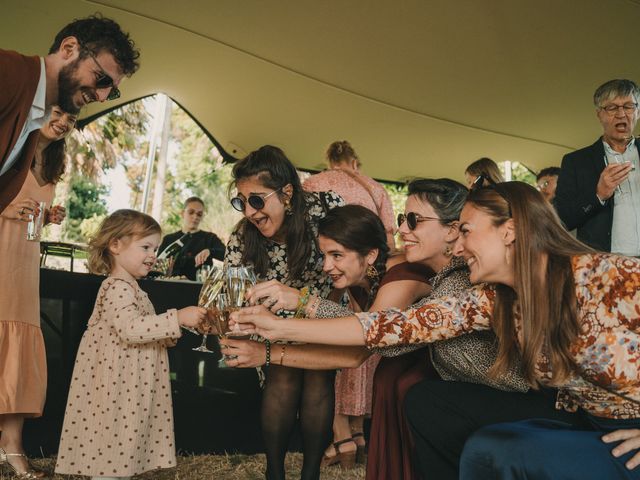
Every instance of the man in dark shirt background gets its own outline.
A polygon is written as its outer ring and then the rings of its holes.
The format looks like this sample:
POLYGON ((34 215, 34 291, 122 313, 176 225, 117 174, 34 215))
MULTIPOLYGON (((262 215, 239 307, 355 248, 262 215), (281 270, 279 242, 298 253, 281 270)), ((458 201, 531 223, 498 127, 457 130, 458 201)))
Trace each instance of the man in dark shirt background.
POLYGON ((183 275, 192 280, 196 280, 196 270, 203 265, 211 265, 213 258, 223 261, 225 252, 225 245, 214 233, 198 230, 204 214, 204 202, 198 197, 189 197, 185 202, 182 214, 182 226, 181 230, 164 237, 158 250, 160 256, 168 247, 177 252, 169 256, 174 258, 172 275, 183 275), (180 242, 172 246, 178 239, 180 242))

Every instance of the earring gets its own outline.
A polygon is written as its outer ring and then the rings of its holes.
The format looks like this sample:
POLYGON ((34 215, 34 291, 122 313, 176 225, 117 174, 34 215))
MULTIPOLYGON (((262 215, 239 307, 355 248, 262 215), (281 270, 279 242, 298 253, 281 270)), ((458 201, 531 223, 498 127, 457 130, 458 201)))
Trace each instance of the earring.
POLYGON ((450 246, 448 244, 443 252, 446 257, 451 257, 453 253, 453 252, 450 246))
POLYGON ((287 215, 291 215, 292 213, 292 207, 290 203, 290 201, 286 201, 285 205, 284 203, 285 214, 287 215))
POLYGON ((368 278, 373 280, 379 276, 379 274, 377 270, 374 265, 369 265, 366 270, 366 274, 368 278))

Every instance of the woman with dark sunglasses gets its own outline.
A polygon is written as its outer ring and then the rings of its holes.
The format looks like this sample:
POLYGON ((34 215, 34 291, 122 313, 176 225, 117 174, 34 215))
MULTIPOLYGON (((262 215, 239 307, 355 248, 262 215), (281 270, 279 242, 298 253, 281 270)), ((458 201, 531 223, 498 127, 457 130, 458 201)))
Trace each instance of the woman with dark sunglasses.
MULTIPOLYGON (((385 228, 375 213, 360 205, 348 205, 333 209, 319 223, 319 245, 324 254, 323 270, 332 280, 334 290, 327 300, 311 295, 304 311, 305 316, 311 318, 332 317, 351 314, 355 311, 396 307, 405 308, 431 291, 427 279, 432 271, 419 262, 410 265, 401 254, 387 259, 388 249, 385 228)), ((363 433, 363 413, 371 414, 371 403, 373 375, 379 356, 373 356, 364 348, 327 347, 316 345, 288 345, 275 351, 273 363, 315 369, 342 368, 336 380, 336 412, 333 442, 325 452, 324 465, 339 465, 343 468, 351 468, 355 461, 364 461, 365 439, 363 433)), ((275 281, 258 283, 248 292, 248 299, 254 304, 260 302, 276 312, 282 309, 295 309, 300 294, 298 290, 275 281)), ((227 362, 229 366, 251 367, 265 364, 267 356, 265 346, 249 341, 226 339, 222 342, 235 358, 227 362)), ((370 447, 369 458, 377 458, 378 451, 370 447)), ((375 411, 372 422, 377 422, 375 411)))
MULTIPOLYGON (((327 296, 332 285, 322 271, 322 256, 317 244, 318 222, 329 209, 343 204, 342 198, 330 192, 314 194, 303 192, 296 169, 281 149, 267 145, 251 153, 233 167, 233 185, 238 193, 231 201, 232 206, 243 213, 244 217, 236 226, 228 241, 225 258, 225 266, 253 265, 259 281, 276 280, 298 289, 306 289, 307 295, 299 297, 301 305, 307 301, 309 295, 327 296)), ((330 440, 333 415, 334 371, 312 371, 278 365, 274 363, 267 366, 261 413, 262 429, 267 459, 266 477, 270 480, 285 480, 284 461, 291 434, 299 414, 302 433, 304 457, 301 478, 305 480, 317 480, 324 449, 330 440)), ((282 310, 278 314, 284 317, 294 316, 295 312, 282 310)))

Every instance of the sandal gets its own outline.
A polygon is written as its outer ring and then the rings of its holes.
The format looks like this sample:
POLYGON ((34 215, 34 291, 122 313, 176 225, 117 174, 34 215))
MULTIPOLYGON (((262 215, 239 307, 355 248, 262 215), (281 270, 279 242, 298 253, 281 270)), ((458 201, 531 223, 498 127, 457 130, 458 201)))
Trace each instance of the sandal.
POLYGON ((321 468, 334 465, 339 464, 342 469, 351 469, 355 467, 356 451, 342 452, 338 449, 342 445, 353 441, 352 437, 332 443, 332 446, 336 455, 330 456, 324 455, 321 462, 321 468))
POLYGON ((34 469, 29 465, 27 470, 23 472, 19 472, 9 461, 9 457, 22 457, 26 458, 25 454, 11 453, 7 453, 4 449, 0 448, 0 465, 7 465, 11 470, 15 478, 27 480, 35 479, 39 479, 47 477, 47 475, 45 472, 34 469))
POLYGON ((352 439, 357 446, 356 457, 356 463, 361 464, 365 464, 365 457, 366 443, 361 445, 355 439, 361 436, 364 442, 364 432, 357 432, 352 434, 352 439))

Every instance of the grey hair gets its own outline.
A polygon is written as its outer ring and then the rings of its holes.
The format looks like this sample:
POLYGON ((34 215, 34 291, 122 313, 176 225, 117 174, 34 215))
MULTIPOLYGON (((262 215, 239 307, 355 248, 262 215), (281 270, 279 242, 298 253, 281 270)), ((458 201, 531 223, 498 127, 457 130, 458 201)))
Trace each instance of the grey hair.
POLYGON ((633 96, 637 103, 640 96, 640 89, 636 83, 631 80, 625 79, 615 79, 607 82, 598 87, 595 92, 593 98, 594 104, 597 108, 601 107, 603 102, 617 97, 633 96))
POLYGON ((468 193, 468 189, 459 182, 446 178, 440 179, 416 179, 410 182, 408 186, 408 195, 415 195, 423 201, 428 203, 434 210, 440 219, 442 224, 447 224, 452 222, 458 220, 462 209, 466 201, 468 193))

